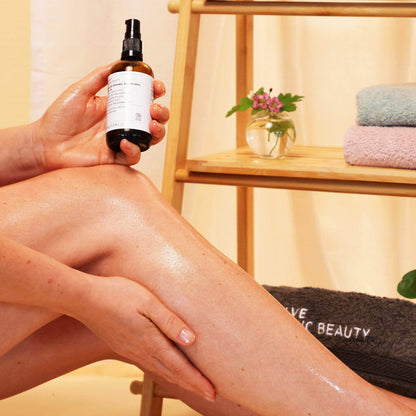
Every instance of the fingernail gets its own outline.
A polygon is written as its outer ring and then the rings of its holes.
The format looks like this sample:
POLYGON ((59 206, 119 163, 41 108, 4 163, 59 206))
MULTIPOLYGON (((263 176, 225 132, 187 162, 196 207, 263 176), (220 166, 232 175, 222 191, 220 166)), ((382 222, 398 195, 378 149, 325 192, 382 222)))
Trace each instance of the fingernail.
POLYGON ((159 82, 159 86, 160 86, 162 90, 162 91, 163 96, 166 92, 166 88, 164 83, 163 82, 159 82))
POLYGON ((204 393, 204 398, 208 401, 212 403, 215 402, 215 396, 210 393, 204 393))
POLYGON ((190 330, 185 328, 185 329, 182 330, 179 335, 180 340, 186 344, 189 344, 195 340, 195 336, 190 330))
POLYGON ((159 124, 156 120, 152 120, 151 123, 151 127, 152 125, 153 130, 160 130, 160 128, 159 124))
POLYGON ((154 103, 152 104, 151 105, 151 112, 159 114, 159 108, 158 104, 154 103))

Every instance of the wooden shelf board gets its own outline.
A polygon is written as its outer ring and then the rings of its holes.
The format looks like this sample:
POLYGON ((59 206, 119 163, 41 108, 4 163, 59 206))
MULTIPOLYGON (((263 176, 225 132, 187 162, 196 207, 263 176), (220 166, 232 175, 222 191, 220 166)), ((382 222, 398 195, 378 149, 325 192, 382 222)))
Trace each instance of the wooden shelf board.
POLYGON ((206 183, 230 185, 313 190, 335 192, 366 193, 372 194, 406 196, 416 196, 416 170, 364 167, 348 165, 344 160, 342 148, 330 147, 294 146, 285 157, 275 160, 263 159, 253 155, 247 147, 198 158, 188 160, 184 169, 179 169, 176 173, 176 180, 186 182, 206 183))
MULTIPOLYGON (((313 16, 351 16, 374 17, 416 17, 416 2, 412 1, 318 1, 244 1, 205 0, 193 0, 192 5, 192 12, 198 14, 235 14, 272 15, 313 16)), ((169 11, 173 13, 179 13, 180 0, 169 0, 169 11)))

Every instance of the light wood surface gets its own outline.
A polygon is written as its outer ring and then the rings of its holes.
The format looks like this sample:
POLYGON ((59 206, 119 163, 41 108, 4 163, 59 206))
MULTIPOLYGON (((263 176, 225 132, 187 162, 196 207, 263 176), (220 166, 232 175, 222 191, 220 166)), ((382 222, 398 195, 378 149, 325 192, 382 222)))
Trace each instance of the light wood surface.
POLYGON ((200 16, 191 13, 191 6, 192 0, 182 0, 181 5, 181 10, 179 16, 173 79, 173 84, 170 107, 171 113, 167 138, 164 175, 163 179, 162 192, 167 201, 171 203, 173 207, 180 212, 182 207, 183 193, 183 184, 179 183, 175 181, 175 171, 176 167, 183 167, 185 163, 187 155, 189 133, 193 94, 195 73, 195 66, 199 35, 200 16))
MULTIPOLYGON (((237 222, 237 261, 239 265, 251 275, 254 275, 254 193, 252 187, 243 187, 239 186, 236 190, 237 222)), ((236 103, 249 91, 253 90, 254 52, 253 29, 253 16, 249 15, 241 15, 236 17, 236 103)), ((236 148, 246 144, 246 127, 250 117, 249 112, 237 112, 236 117, 236 148)))
MULTIPOLYGON (((143 385, 144 387, 144 381, 138 380, 133 380, 130 385, 130 392, 135 395, 142 395, 144 390, 143 385)), ((164 389, 159 385, 155 384, 154 388, 152 392, 155 397, 168 398, 175 398, 174 396, 164 389)))
MULTIPOLYGON (((192 7, 192 12, 198 14, 236 14, 271 15, 314 16, 351 16, 374 17, 416 17, 416 2, 412 1, 326 1, 254 1, 249 4, 243 1, 219 1, 193 0, 192 7)), ((176 14, 179 10, 179 6, 180 0, 169 0, 169 11, 176 14)))
POLYGON ((188 160, 184 169, 178 169, 175 180, 188 182, 277 188, 315 190, 320 191, 406 196, 416 196, 416 170, 363 167, 348 165, 344 160, 342 148, 330 147, 294 146, 288 154, 281 159, 274 160, 264 159, 253 154, 248 147, 243 147, 230 151, 188 160))
MULTIPOLYGON (((140 416, 161 416, 162 412, 163 401, 163 397, 156 394, 157 385, 153 381, 149 375, 145 374, 143 381, 141 384, 141 392, 142 398, 140 412, 140 416)), ((129 387, 132 388, 132 386, 129 387)))

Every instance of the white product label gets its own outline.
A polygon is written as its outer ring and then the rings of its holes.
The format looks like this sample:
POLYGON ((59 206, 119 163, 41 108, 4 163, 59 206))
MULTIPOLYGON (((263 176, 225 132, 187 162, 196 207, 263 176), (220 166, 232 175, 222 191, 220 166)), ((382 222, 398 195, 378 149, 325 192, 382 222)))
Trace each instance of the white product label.
POLYGON ((106 130, 109 131, 119 129, 132 129, 141 130, 149 133, 149 124, 151 120, 150 112, 149 108, 153 100, 153 78, 149 75, 142 73, 131 71, 115 72, 109 76, 108 85, 107 124, 106 130))

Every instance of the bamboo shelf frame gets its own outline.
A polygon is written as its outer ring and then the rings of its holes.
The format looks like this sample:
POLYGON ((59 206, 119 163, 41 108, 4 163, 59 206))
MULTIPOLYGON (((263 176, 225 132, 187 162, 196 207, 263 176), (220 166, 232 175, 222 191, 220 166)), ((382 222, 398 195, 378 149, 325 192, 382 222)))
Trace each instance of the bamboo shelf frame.
MULTIPOLYGON (((192 13, 199 14, 222 14, 245 15, 318 16, 340 16, 363 17, 416 17, 416 2, 412 1, 333 1, 321 1, 315 2, 309 1, 249 1, 203 0, 193 0, 192 5, 192 13)), ((179 13, 180 0, 171 0, 168 7, 170 12, 175 13, 179 13)))
POLYGON ((344 160, 342 148, 334 147, 300 146, 295 145, 287 155, 281 159, 275 160, 261 159, 252 154, 248 147, 243 147, 226 152, 187 160, 185 168, 176 170, 176 180, 181 182, 273 188, 348 193, 416 197, 416 170, 363 167, 348 165, 344 160))

